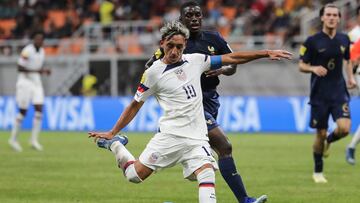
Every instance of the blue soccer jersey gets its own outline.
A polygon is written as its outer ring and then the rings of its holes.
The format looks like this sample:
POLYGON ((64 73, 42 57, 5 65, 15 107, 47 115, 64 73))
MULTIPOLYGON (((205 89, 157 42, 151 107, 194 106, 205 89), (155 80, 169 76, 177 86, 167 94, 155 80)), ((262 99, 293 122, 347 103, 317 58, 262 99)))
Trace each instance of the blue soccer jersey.
POLYGON ((341 103, 348 102, 350 98, 347 89, 345 80, 342 72, 343 60, 350 60, 350 55, 349 51, 350 43, 350 39, 346 34, 338 33, 331 39, 328 35, 321 31, 321 32, 309 37, 301 47, 300 50, 300 59, 305 63, 315 66, 322 66, 328 70, 327 75, 323 77, 320 77, 312 73, 311 76, 311 85, 310 104, 317 104, 330 102, 331 103, 341 103))

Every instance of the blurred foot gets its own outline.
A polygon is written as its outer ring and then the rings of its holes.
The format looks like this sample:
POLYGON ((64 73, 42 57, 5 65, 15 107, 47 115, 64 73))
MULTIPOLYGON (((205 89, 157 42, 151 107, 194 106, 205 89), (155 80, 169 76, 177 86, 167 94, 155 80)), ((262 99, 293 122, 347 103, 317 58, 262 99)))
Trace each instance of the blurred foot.
POLYGON ((246 197, 244 203, 265 203, 267 200, 267 195, 263 195, 258 198, 248 197, 246 197))
POLYGON ((324 176, 323 173, 313 173, 313 176, 312 177, 315 183, 326 183, 328 182, 324 176))
POLYGON ((347 147, 346 152, 346 160, 349 164, 354 165, 355 165, 355 148, 351 148, 347 147))
POLYGON ((119 142, 125 146, 128 142, 128 140, 127 136, 118 135, 114 136, 111 140, 109 140, 103 138, 99 138, 96 142, 98 147, 107 149, 111 151, 111 149, 110 148, 113 143, 118 141, 119 142))
POLYGON ((42 145, 37 141, 31 141, 30 144, 32 148, 38 151, 42 151, 43 149, 42 145))
POLYGON ((12 149, 16 151, 17 152, 22 152, 22 148, 20 144, 19 144, 17 140, 13 140, 11 138, 8 142, 12 149))

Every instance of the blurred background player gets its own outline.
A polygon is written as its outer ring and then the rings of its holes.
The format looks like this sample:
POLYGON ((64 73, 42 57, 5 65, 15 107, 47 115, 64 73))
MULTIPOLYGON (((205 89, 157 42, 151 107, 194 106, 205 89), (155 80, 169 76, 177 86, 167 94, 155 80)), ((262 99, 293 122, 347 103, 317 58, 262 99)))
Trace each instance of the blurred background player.
MULTIPOLYGON (((183 54, 189 32, 180 22, 167 23, 161 30, 162 38, 160 45, 164 52, 164 57, 160 60, 155 61, 145 72, 133 100, 124 111, 112 129, 107 132, 89 132, 90 137, 100 138, 97 142, 99 147, 110 149, 114 153, 119 164, 128 180, 135 183, 140 183, 158 169, 170 167, 180 162, 184 168, 184 177, 191 180, 194 174, 199 183, 199 202, 216 202, 214 185, 215 181, 215 175, 212 166, 215 160, 209 152, 210 148, 208 134, 204 117, 204 109, 202 103, 202 95, 197 93, 201 91, 200 77, 203 72, 212 69, 219 69, 223 65, 246 63, 253 60, 268 57, 273 60, 284 58, 291 59, 291 53, 281 50, 274 50, 246 52, 237 52, 223 55, 211 56, 203 54, 183 54), (150 141, 138 160, 123 146, 127 143, 126 138, 114 136, 122 130, 136 115, 147 98, 151 95, 155 96, 164 110, 164 114, 159 120, 159 131, 150 141)), ((246 199, 247 203, 263 203, 268 198, 264 195, 257 199, 253 198, 246 199)))
POLYGON ((41 74, 50 74, 50 70, 43 67, 45 58, 45 53, 42 47, 44 39, 44 34, 41 32, 35 32, 33 35, 33 42, 25 47, 24 47, 18 60, 18 77, 16 85, 16 101, 19 108, 19 113, 17 114, 15 122, 12 129, 9 141, 10 146, 16 151, 21 152, 22 148, 17 139, 21 126, 23 120, 26 115, 30 103, 34 104, 35 111, 33 121, 32 131, 30 140, 30 144, 34 149, 39 150, 43 149, 38 140, 39 134, 41 130, 42 120, 42 114, 44 99, 44 92, 41 80, 41 74))
POLYGON ((342 33, 337 32, 337 27, 340 21, 341 14, 338 8, 333 4, 326 4, 320 11, 320 17, 323 24, 322 31, 312 36, 308 37, 300 49, 300 58, 299 67, 301 72, 307 73, 311 73, 311 89, 310 98, 311 112, 310 127, 314 128, 317 130, 313 148, 313 156, 315 164, 313 176, 313 180, 317 183, 326 183, 327 181, 323 174, 323 156, 326 157, 330 143, 334 142, 346 136, 349 132, 351 125, 349 103, 350 98, 347 88, 352 88, 356 86, 356 82, 352 70, 352 65, 350 61, 350 55, 349 51, 350 45, 350 40, 348 36, 342 33), (330 114, 337 125, 337 128, 327 136, 328 122, 330 114), (343 75, 343 60, 347 60, 346 67, 346 72, 348 80, 347 86, 343 75))
POLYGON ((82 95, 85 96, 89 97, 92 96, 96 96, 97 94, 98 83, 97 78, 95 72, 96 71, 92 68, 90 68, 89 73, 83 76, 82 80, 82 84, 81 91, 82 95))
MULTIPOLYGON (((357 20, 357 25, 350 31, 348 35, 349 35, 350 39, 353 44, 351 48, 351 54, 350 52, 351 58, 352 63, 353 61, 355 78, 357 79, 358 88, 359 88, 360 80, 360 70, 359 66, 360 58, 360 6, 356 8, 357 20)), ((358 125, 357 129, 353 137, 346 150, 346 159, 348 163, 354 165, 355 163, 355 150, 356 146, 360 141, 360 125, 358 125)))
MULTIPOLYGON (((207 125, 210 145, 216 152, 218 156, 218 162, 220 171, 224 179, 240 203, 250 201, 241 177, 236 168, 236 166, 232 156, 232 146, 229 140, 217 122, 218 109, 220 108, 219 95, 216 89, 220 82, 218 75, 224 74, 228 76, 233 75, 236 71, 236 65, 226 66, 219 69, 210 71, 201 75, 201 85, 202 89, 205 118, 207 125)), ((198 53, 210 55, 219 55, 233 52, 232 51, 227 43, 218 32, 201 30, 203 14, 200 5, 194 1, 190 1, 181 5, 180 10, 180 21, 190 30, 190 38, 187 40, 186 47, 184 51, 185 54, 194 53, 198 53)), ((162 58, 164 54, 160 48, 145 66, 148 67, 156 60, 162 58)))

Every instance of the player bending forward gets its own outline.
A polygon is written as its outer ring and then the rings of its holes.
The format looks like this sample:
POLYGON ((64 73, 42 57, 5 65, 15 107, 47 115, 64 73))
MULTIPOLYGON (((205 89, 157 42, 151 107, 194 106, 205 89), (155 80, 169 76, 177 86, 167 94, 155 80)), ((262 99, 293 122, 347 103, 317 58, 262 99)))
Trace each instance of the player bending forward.
POLYGON ((215 175, 214 171, 217 167, 216 162, 211 154, 207 134, 207 128, 204 117, 200 80, 201 74, 205 71, 217 69, 224 65, 245 63, 255 59, 267 57, 274 60, 291 57, 290 53, 282 50, 270 51, 259 51, 257 55, 252 52, 237 52, 219 56, 209 56, 201 54, 182 54, 189 36, 189 30, 178 22, 172 22, 167 24, 160 30, 162 35, 160 46, 164 51, 164 57, 160 60, 155 61, 152 66, 145 71, 133 100, 126 108, 112 129, 107 132, 89 132, 89 137, 95 137, 99 147, 106 148, 114 153, 119 167, 123 170, 126 177, 130 182, 139 183, 143 181, 155 171, 164 168, 171 167, 178 163, 182 164, 184 177, 190 180, 197 180, 199 184, 199 203, 216 203, 215 188, 215 175), (159 131, 150 141, 137 161, 125 147, 128 138, 120 136, 114 136, 124 128, 135 116, 145 101, 150 95, 154 95, 164 111, 164 115, 159 119, 159 131))

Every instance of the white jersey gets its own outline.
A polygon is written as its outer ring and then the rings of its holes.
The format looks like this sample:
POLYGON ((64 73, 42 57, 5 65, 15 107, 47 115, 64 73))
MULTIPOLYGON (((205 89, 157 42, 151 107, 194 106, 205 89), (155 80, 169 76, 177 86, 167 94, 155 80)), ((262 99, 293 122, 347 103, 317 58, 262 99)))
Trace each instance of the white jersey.
MULTIPOLYGON (((164 110, 164 114, 159 121, 159 129, 161 133, 166 133, 189 138, 204 140, 208 140, 207 133, 207 127, 205 121, 202 100, 202 93, 200 81, 200 77, 203 72, 210 69, 212 58, 206 55, 200 54, 184 54, 181 61, 174 64, 168 65, 159 60, 155 61, 152 66, 145 71, 141 80, 140 84, 134 97, 135 101, 145 101, 150 95, 154 95, 158 101, 160 106, 164 110)), ((213 67, 219 68, 218 64, 214 64, 213 67)))
MULTIPOLYGON (((18 65, 22 66, 27 69, 32 70, 40 70, 43 66, 45 58, 45 53, 43 48, 39 48, 38 52, 33 44, 30 44, 23 48, 20 58, 18 60, 18 65)), ((29 73, 19 72, 18 81, 26 80, 30 80, 32 82, 36 85, 41 85, 41 80, 40 73, 29 73)))
POLYGON ((354 27, 348 34, 349 38, 350 38, 351 42, 355 43, 356 42, 360 39, 360 26, 358 25, 354 27))

